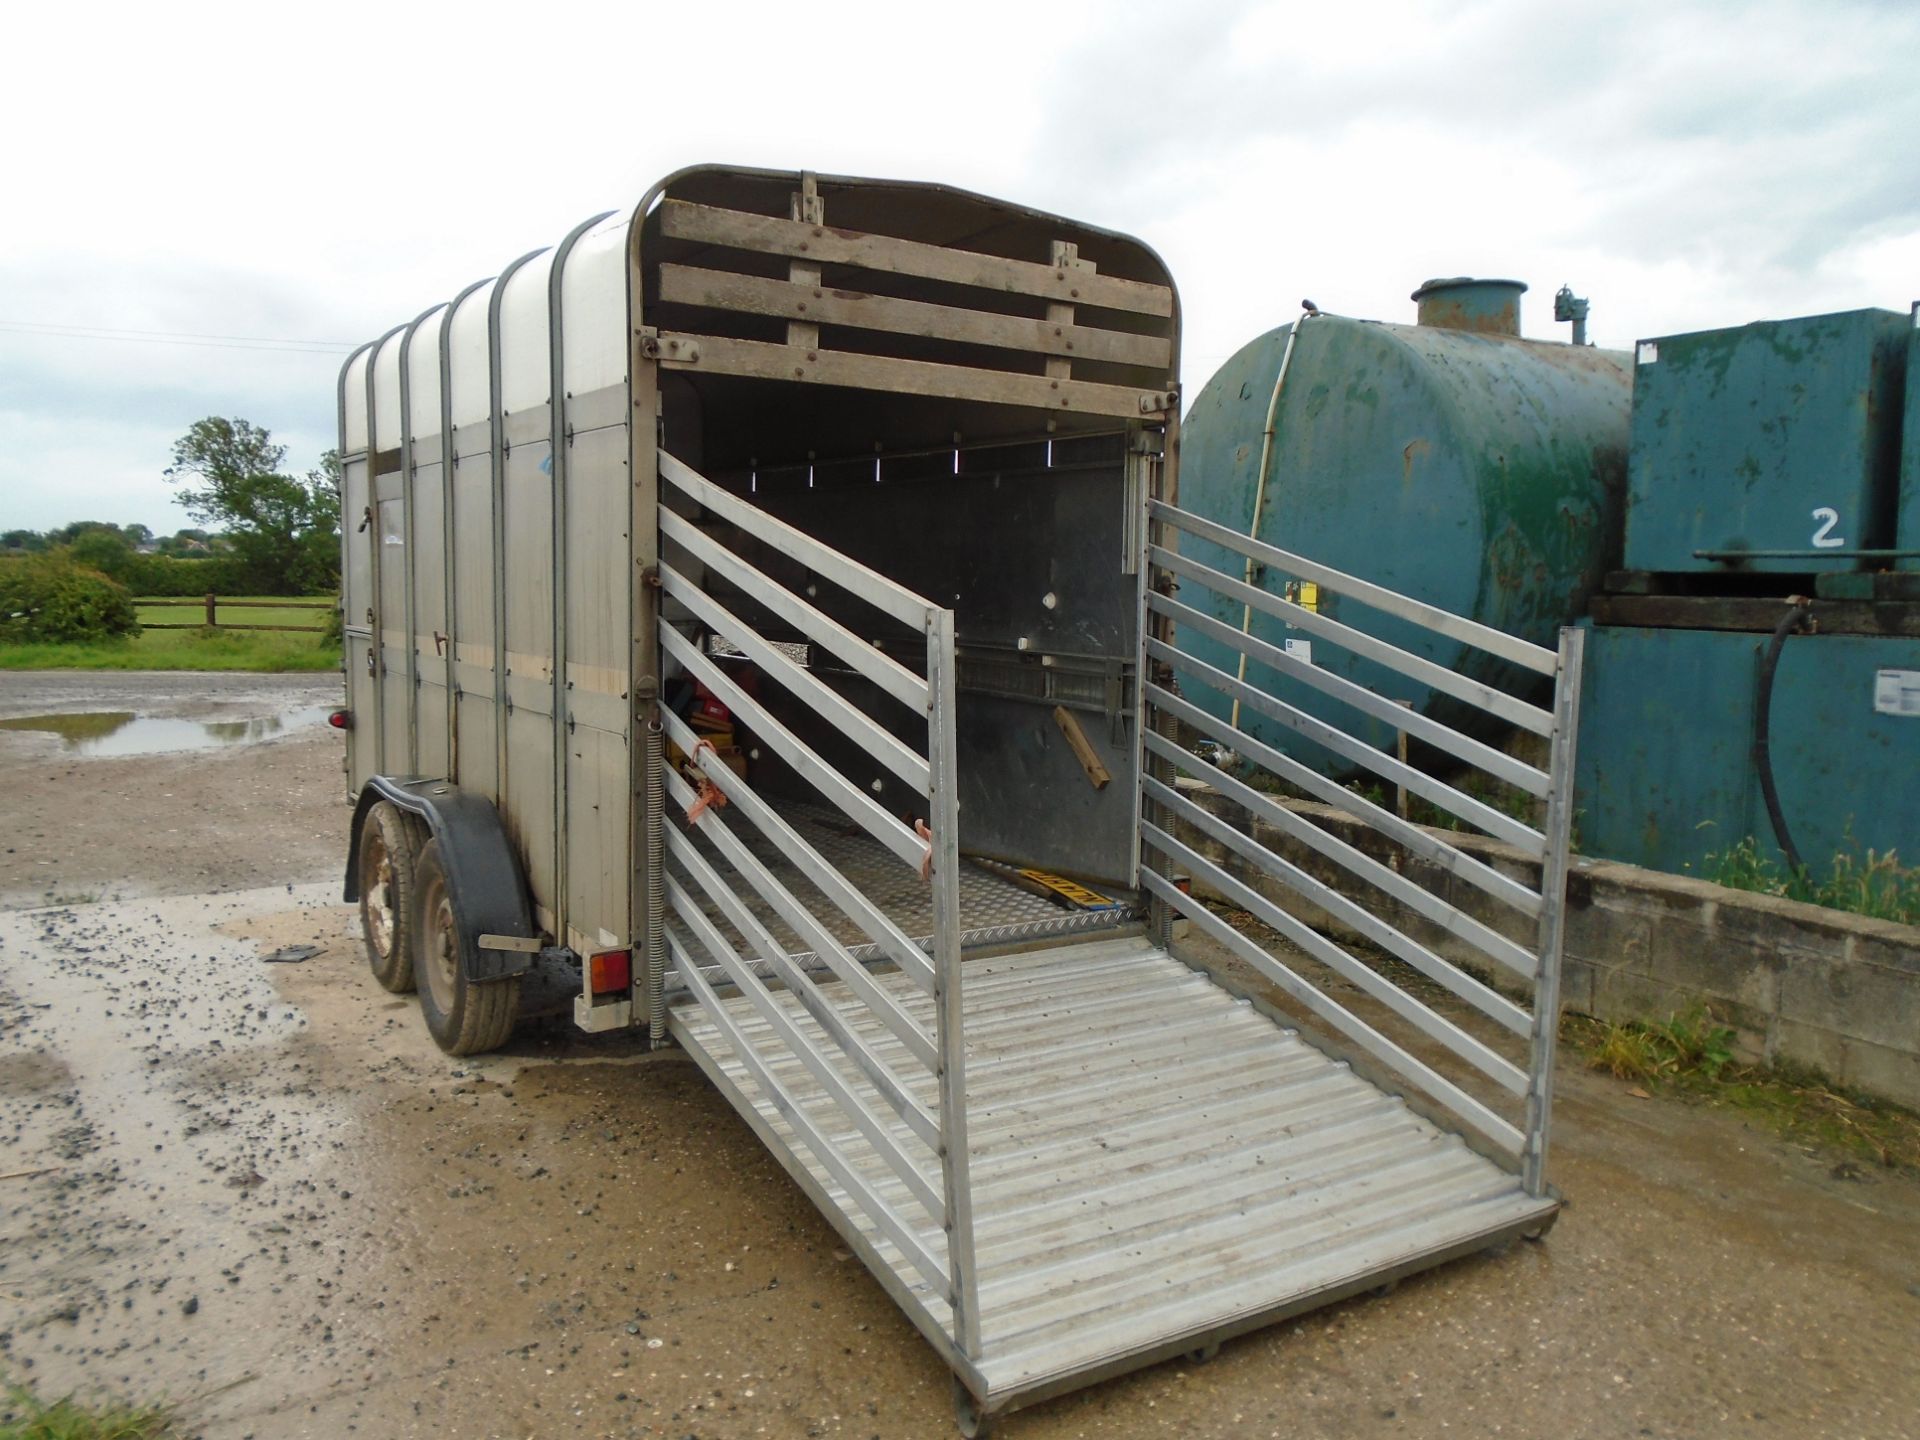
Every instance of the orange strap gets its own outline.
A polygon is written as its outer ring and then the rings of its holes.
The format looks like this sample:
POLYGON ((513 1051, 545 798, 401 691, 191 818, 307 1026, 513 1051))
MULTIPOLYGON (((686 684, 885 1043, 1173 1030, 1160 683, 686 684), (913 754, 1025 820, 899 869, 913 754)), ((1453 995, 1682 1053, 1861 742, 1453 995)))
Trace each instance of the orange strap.
POLYGON ((697 822, 707 810, 724 808, 728 802, 724 793, 716 786, 699 765, 699 755, 703 749, 714 753, 717 760, 718 752, 709 740, 703 739, 696 744, 691 758, 694 770, 693 778, 698 790, 697 798, 687 811, 689 823, 697 822))
POLYGON ((930 882, 933 859, 933 839, 931 830, 925 820, 916 819, 914 826, 915 834, 926 842, 926 849, 920 865, 920 874, 923 881, 930 882))

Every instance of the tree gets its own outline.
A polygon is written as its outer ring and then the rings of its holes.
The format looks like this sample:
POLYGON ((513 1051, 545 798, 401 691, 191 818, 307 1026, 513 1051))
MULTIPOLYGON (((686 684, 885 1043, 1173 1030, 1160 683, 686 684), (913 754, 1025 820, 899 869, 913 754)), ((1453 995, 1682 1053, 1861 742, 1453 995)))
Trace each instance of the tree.
POLYGON ((321 467, 300 479, 280 472, 287 448, 273 443, 269 431, 241 418, 210 417, 196 422, 173 447, 172 463, 163 474, 171 482, 182 486, 179 498, 195 521, 224 530, 253 587, 263 592, 318 592, 337 585, 339 545, 339 498, 337 457, 323 457, 321 467))
POLYGON ((22 529, 15 529, 0 534, 0 550, 11 552, 41 552, 47 548, 47 538, 38 532, 22 529))
POLYGON ((97 527, 84 530, 73 539, 67 549, 73 561, 84 567, 117 579, 124 573, 133 557, 133 551, 117 527, 97 527))
POLYGON ((49 531, 46 538, 50 546, 73 543, 88 534, 103 533, 119 537, 122 533, 122 527, 116 524, 102 521, 82 520, 49 531))
POLYGON ((181 556, 204 555, 211 553, 208 532, 204 529, 184 528, 169 536, 159 538, 157 542, 158 553, 168 556, 181 556))

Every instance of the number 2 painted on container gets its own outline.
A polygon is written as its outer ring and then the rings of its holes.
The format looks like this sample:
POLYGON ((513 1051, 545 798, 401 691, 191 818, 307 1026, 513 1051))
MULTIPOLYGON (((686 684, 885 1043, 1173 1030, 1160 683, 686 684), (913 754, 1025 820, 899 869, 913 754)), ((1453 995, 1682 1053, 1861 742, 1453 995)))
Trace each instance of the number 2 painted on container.
POLYGON ((1841 520, 1838 512, 1834 508, 1822 506, 1811 511, 1812 519, 1821 522, 1813 534, 1811 542, 1813 547, 1821 549, 1843 548, 1847 542, 1845 538, 1832 533, 1841 520))

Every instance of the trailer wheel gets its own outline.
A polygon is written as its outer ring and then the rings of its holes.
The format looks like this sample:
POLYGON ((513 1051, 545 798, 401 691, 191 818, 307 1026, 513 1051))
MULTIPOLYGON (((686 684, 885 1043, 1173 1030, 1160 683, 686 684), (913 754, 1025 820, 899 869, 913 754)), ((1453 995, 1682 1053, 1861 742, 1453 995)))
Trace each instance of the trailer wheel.
POLYGON ((495 1050, 508 1039, 516 1016, 519 985, 516 977, 477 983, 466 976, 461 959, 464 948, 463 921, 454 906, 437 840, 430 840, 421 851, 414 865, 417 927, 416 969, 422 1014, 431 1035, 446 1053, 463 1056, 495 1050))
POLYGON ((371 970, 381 987, 396 994, 414 991, 416 857, 427 839, 426 827, 418 818, 383 800, 370 808, 363 822, 359 850, 359 900, 363 934, 371 970))

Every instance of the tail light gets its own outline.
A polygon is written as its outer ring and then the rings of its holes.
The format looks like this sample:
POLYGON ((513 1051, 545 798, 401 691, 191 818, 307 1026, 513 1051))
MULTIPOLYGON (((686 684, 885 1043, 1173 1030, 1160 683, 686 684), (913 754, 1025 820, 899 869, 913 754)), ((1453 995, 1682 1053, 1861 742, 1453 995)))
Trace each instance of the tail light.
POLYGON ((591 993, 598 995, 629 990, 631 982, 631 955, 629 950, 616 950, 592 954, 589 960, 589 983, 591 993))
POLYGON ((333 728, 344 731, 353 729, 353 721, 352 712, 347 709, 339 709, 333 711, 327 716, 327 723, 333 728))

